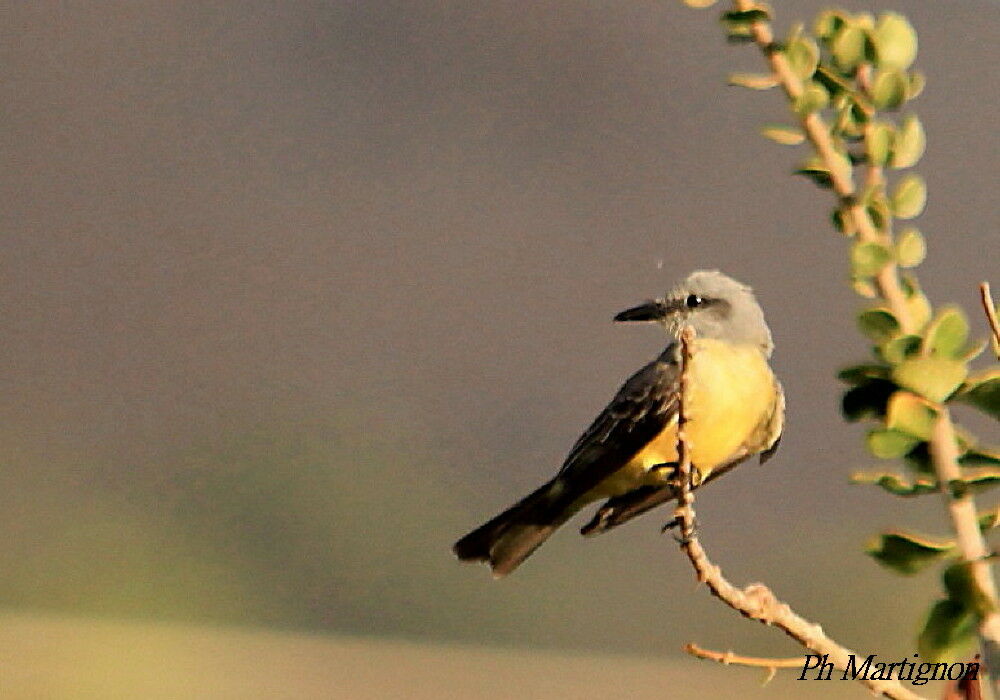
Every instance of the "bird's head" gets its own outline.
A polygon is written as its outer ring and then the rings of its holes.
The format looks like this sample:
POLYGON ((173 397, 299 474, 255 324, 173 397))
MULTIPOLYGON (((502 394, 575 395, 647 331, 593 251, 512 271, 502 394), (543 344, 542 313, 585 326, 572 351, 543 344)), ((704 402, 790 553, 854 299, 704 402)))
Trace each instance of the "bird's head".
POLYGON ((768 357, 773 349, 771 334, 751 288, 715 270, 700 270, 692 273, 663 297, 623 311, 614 317, 616 322, 659 322, 675 339, 684 326, 691 326, 698 337, 719 339, 735 343, 758 345, 768 357))

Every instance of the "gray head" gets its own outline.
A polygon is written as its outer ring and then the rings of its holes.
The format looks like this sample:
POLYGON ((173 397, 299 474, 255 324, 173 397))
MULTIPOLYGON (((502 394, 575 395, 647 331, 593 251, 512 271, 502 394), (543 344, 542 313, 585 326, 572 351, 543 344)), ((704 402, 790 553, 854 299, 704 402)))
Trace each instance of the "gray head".
POLYGON ((660 299, 650 301, 640 306, 619 313, 614 320, 621 322, 659 322, 673 337, 677 337, 683 326, 690 325, 698 337, 721 339, 731 342, 758 345, 769 357, 773 348, 771 335, 751 288, 738 282, 716 270, 694 272, 660 299))

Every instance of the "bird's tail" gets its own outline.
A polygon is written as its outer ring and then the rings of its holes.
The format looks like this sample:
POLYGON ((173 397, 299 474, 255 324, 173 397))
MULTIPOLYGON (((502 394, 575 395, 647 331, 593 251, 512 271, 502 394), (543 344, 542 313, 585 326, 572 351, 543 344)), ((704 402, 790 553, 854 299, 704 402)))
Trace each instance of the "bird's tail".
POLYGON ((582 507, 582 503, 568 502, 562 497, 562 483, 556 479, 546 484, 455 543, 453 551, 460 560, 489 562, 495 577, 503 577, 515 569, 543 543, 552 533, 582 507))

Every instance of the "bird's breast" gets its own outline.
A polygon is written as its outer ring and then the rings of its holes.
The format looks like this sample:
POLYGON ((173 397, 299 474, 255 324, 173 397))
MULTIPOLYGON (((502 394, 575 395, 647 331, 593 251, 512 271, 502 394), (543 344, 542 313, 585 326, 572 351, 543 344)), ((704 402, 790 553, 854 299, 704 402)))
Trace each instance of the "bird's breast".
MULTIPOLYGON (((776 398, 776 382, 765 357, 756 346, 735 345, 712 339, 696 339, 687 376, 687 392, 685 398, 686 434, 692 462, 704 478, 715 468, 744 453, 754 454, 767 446, 750 444, 760 433, 760 426, 772 415, 776 398)), ((655 465, 677 461, 677 423, 675 418, 618 472, 603 483, 600 491, 608 495, 619 495, 644 484, 658 484, 660 479, 648 470, 655 465)))

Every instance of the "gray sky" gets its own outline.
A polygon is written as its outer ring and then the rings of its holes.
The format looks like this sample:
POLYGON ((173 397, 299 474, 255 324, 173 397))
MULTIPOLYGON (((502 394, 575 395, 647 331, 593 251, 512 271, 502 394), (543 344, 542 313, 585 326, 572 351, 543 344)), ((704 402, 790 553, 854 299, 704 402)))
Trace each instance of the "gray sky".
MULTIPOLYGON (((408 496, 399 484, 424 479, 458 501, 443 513, 432 506, 401 536, 412 549, 445 561, 450 539, 550 476, 571 443, 628 374, 660 350, 663 340, 653 329, 614 327, 613 313, 660 292, 695 267, 717 267, 755 287, 778 343, 774 363, 788 393, 789 419, 782 451, 766 468, 745 467, 712 487, 700 500, 706 542, 737 580, 756 577, 797 592, 807 612, 857 613, 837 574, 872 587, 863 611, 887 611, 889 635, 909 632, 934 580, 901 583, 861 555, 861 541, 880 527, 937 523, 934 505, 902 502, 845 485, 850 471, 870 464, 860 446, 861 429, 840 422, 835 370, 868 352, 852 323, 859 300, 846 288, 846 244, 828 227, 829 195, 787 175, 804 152, 776 146, 756 134, 760 124, 787 120, 780 96, 724 87, 727 72, 762 69, 754 50, 724 45, 714 10, 699 13, 674 2, 221 2, 19 3, 8 6, 0 43, 3 273, 0 277, 0 420, 16 502, 46 523, 43 488, 112 483, 125 504, 134 483, 155 494, 162 465, 195 446, 225 451, 231 436, 267 425, 347 424, 365 440, 420 455, 373 475, 345 453, 331 468, 371 484, 383 477, 386 499, 369 505, 390 512, 408 496), (920 591, 913 603, 895 603, 908 590, 920 591)), ((932 3, 901 0, 869 6, 905 11, 920 33, 919 67, 928 75, 928 90, 915 104, 929 136, 920 170, 929 183, 929 206, 917 223, 929 239, 929 258, 918 272, 933 301, 962 303, 983 333, 974 284, 997 273, 996 3, 932 3)), ((536 597, 552 606, 545 630, 486 621, 478 639, 570 644, 589 624, 610 629, 610 646, 642 647, 643 634, 673 650, 689 633, 663 634, 679 618, 745 627, 693 592, 689 573, 648 521, 596 542, 557 537, 504 589, 479 570, 457 566, 434 580, 473 579, 455 619, 501 602, 532 612, 536 597), (616 576, 595 592, 581 585, 607 560, 629 571, 628 586, 616 576), (665 588, 693 596, 683 611, 621 596, 652 597, 665 588), (656 628, 631 620, 618 639, 614 619, 657 608, 656 628), (578 589, 555 603, 552 590, 578 589)), ((57 529, 13 536, 18 548, 61 541, 57 529)), ((375 631, 420 634, 412 621, 372 624, 375 631)), ((796 17, 812 16, 821 3, 795 2, 796 17)), ((365 539, 346 521, 337 537, 365 539)), ((775 10, 786 27, 792 3, 778 3, 775 10)), ((24 604, 21 594, 8 591, 5 603, 24 604)))

